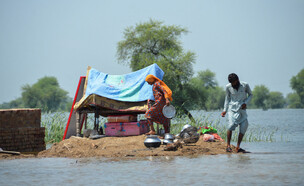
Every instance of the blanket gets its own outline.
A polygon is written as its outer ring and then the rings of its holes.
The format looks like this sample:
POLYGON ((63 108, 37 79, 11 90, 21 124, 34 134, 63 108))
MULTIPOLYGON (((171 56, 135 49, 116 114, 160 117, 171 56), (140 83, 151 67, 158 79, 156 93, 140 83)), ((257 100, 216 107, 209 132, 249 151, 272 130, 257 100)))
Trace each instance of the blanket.
POLYGON ((137 71, 128 74, 120 75, 111 75, 104 73, 92 68, 88 71, 86 88, 85 93, 85 98, 92 94, 94 94, 105 97, 111 99, 120 101, 133 102, 137 102, 144 101, 149 99, 154 100, 153 92, 152 90, 152 86, 145 82, 145 79, 147 75, 151 74, 157 77, 162 80, 164 73, 162 69, 156 64, 152 64, 152 65, 137 71))

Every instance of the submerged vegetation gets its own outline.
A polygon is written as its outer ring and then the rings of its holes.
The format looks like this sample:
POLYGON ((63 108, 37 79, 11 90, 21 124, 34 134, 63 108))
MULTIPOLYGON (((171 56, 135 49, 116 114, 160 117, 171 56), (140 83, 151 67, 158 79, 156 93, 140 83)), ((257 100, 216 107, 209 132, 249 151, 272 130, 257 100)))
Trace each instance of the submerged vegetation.
POLYGON ((41 121, 42 127, 45 127, 45 143, 53 143, 58 142, 62 140, 65 129, 69 115, 65 112, 55 112, 53 113, 44 113, 42 116, 41 121))
MULTIPOLYGON (((227 126, 226 123, 222 124, 220 122, 220 116, 216 119, 212 119, 211 114, 206 113, 195 117, 196 121, 194 122, 190 121, 188 117, 178 116, 172 120, 171 129, 171 133, 176 134, 180 133, 180 132, 185 124, 189 124, 198 128, 207 126, 208 127, 212 127, 216 129, 219 136, 225 141, 226 141, 227 126)), ((255 125, 249 127, 243 139, 244 142, 272 142, 276 141, 274 136, 275 134, 278 130, 278 128, 272 128, 270 129, 259 125, 255 125)), ((238 128, 233 132, 231 141, 236 142, 238 138, 238 128)))
MULTIPOLYGON (((227 126, 220 123, 220 117, 216 119, 212 118, 211 114, 206 113, 202 114, 201 113, 197 116, 194 116, 195 122, 191 121, 187 116, 183 115, 177 115, 171 122, 171 133, 176 135, 180 133, 184 125, 189 124, 198 128, 205 126, 209 126, 217 129, 218 135, 222 137, 226 142, 226 136, 227 126)), ((57 112, 53 113, 46 113, 42 115, 42 120, 41 122, 43 127, 45 127, 45 143, 52 143, 59 142, 62 140, 65 130, 69 115, 67 112, 57 112)), ((244 137, 243 141, 248 142, 272 142, 276 141, 275 134, 278 130, 278 128, 268 128, 257 125, 251 125, 248 129, 244 137)), ((87 127, 89 128, 93 128, 94 119, 93 114, 89 114, 88 118, 87 127)), ((233 133, 232 137, 232 141, 236 142, 238 135, 238 127, 233 133)), ((100 118, 100 125, 103 125, 106 120, 105 118, 100 118)), ((140 115, 140 119, 144 119, 143 116, 140 115)), ((162 128, 162 125, 159 126, 162 128)))

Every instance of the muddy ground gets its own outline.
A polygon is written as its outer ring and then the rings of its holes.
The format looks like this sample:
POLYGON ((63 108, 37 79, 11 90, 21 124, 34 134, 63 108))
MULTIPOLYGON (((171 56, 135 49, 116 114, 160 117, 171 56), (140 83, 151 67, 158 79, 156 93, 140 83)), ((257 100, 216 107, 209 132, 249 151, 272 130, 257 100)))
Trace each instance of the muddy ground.
MULTIPOLYGON (((198 142, 194 144, 183 144, 173 151, 165 151, 166 148, 169 148, 165 145, 162 145, 158 148, 147 148, 144 144, 146 137, 144 134, 139 136, 119 137, 106 137, 98 139, 93 140, 88 138, 72 137, 69 139, 62 141, 58 143, 54 143, 51 148, 40 152, 36 154, 26 154, 16 155, 4 154, 0 154, 0 159, 30 158, 35 157, 41 158, 48 157, 60 157, 77 158, 98 157, 113 158, 136 157, 159 156, 192 156, 208 155, 227 154, 226 149, 226 143, 221 141, 209 142, 204 142, 201 136, 198 142)), ((235 150, 234 146, 232 150, 235 150)))

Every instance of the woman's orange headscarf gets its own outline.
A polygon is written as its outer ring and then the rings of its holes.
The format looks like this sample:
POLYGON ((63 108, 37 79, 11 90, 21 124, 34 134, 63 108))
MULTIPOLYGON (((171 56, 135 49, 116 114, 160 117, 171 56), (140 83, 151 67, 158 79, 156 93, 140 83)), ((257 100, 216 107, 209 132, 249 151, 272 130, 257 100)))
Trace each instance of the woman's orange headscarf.
POLYGON ((172 98, 172 92, 170 88, 161 80, 155 76, 150 74, 148 75, 147 76, 145 80, 146 82, 153 83, 155 80, 160 82, 161 86, 165 89, 166 92, 163 94, 165 94, 165 98, 169 98, 170 101, 174 100, 172 98))

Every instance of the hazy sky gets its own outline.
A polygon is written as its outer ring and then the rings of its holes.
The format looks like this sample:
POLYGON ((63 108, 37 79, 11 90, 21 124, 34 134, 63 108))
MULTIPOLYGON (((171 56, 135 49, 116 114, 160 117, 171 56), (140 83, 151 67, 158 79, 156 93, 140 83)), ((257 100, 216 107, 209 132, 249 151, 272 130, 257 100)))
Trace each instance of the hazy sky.
POLYGON ((237 73, 241 80, 248 82, 252 89, 257 85, 265 85, 272 91, 279 91, 286 95, 292 91, 289 80, 304 68, 304 0, 254 0, 248 1, 242 0, 224 1, 182 0, 156 0, 152 1, 138 0, 84 0, 80 1, 72 0, 0 0, 0 74, 1 80, 0 103, 11 101, 21 96, 21 87, 27 84, 32 85, 45 76, 55 76, 58 80, 61 88, 69 92, 69 96, 74 97, 79 77, 86 74, 87 65, 105 73, 112 74, 123 74, 131 72, 128 67, 117 63, 116 52, 117 43, 123 39, 123 32, 125 28, 147 21, 151 18, 155 20, 163 21, 165 25, 179 25, 188 29, 190 33, 182 36, 183 48, 197 54, 196 63, 193 67, 195 72, 208 69, 215 73, 219 85, 223 87, 227 84, 227 75, 232 72, 237 73))

